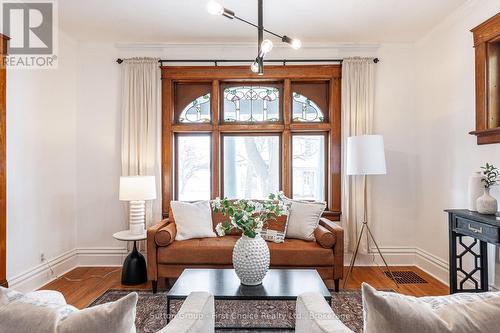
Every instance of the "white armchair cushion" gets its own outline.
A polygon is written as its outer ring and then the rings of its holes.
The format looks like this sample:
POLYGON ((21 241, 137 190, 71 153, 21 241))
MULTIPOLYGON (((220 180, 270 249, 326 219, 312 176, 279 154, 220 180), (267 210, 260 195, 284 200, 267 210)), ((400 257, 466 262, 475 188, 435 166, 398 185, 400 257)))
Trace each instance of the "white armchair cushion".
POLYGON ((192 292, 184 302, 181 308, 173 320, 164 328, 157 333, 214 333, 215 321, 214 296, 206 292, 192 292))
POLYGON ((71 305, 67 305, 61 293, 49 291, 40 291, 24 294, 10 289, 0 288, 0 298, 3 304, 0 308, 0 332, 5 333, 82 333, 86 332, 101 333, 135 333, 135 315, 138 293, 132 293, 115 302, 111 302, 82 310, 79 310, 71 305))
POLYGON ((324 298, 318 293, 306 293, 299 295, 296 304, 296 320, 295 333, 353 333, 348 327, 343 324, 335 314, 324 298))
POLYGON ((63 294, 57 291, 49 290, 40 290, 38 291, 30 292, 25 294, 26 297, 36 299, 43 302, 54 303, 54 304, 65 305, 67 304, 63 294))
POLYGON ((363 296, 364 328, 364 333, 375 333, 379 332, 390 333, 402 332, 407 333, 444 333, 451 332, 455 333, 484 332, 498 332, 500 325, 500 292, 470 293, 465 293, 433 297, 419 297, 407 296, 392 292, 381 292, 364 283, 362 287, 363 296))

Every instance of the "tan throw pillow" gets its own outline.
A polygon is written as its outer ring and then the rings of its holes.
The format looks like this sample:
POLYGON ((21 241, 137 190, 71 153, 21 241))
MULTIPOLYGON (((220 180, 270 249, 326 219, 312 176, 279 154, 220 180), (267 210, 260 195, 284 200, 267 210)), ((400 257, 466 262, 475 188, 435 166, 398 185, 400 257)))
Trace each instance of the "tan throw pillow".
POLYGON ((175 221, 176 227, 176 233, 175 240, 178 241, 196 238, 217 237, 213 229, 212 220, 212 214, 209 201, 201 201, 190 203, 191 202, 171 201, 171 206, 175 221))
POLYGON ((315 202, 301 201, 286 199, 291 204, 289 212, 287 229, 286 234, 286 238, 294 238, 309 241, 315 241, 314 232, 318 225, 322 214, 326 207, 326 203, 322 202, 315 202))
POLYGON ((381 332, 388 333, 443 333, 498 332, 500 325, 500 292, 470 293, 453 294, 448 296, 426 297, 420 298, 402 295, 394 292, 380 292, 365 283, 362 286, 363 299, 364 327, 364 333, 377 333, 381 332))
POLYGON ((264 240, 273 242, 280 243, 284 242, 287 228, 287 220, 288 220, 286 215, 277 217, 275 220, 270 220, 264 227, 261 232, 261 235, 264 240))

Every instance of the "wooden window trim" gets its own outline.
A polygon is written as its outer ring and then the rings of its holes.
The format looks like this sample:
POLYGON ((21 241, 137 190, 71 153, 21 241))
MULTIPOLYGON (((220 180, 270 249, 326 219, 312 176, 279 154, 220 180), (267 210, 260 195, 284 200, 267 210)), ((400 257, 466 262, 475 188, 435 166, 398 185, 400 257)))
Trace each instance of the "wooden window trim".
POLYGON ((6 185, 6 114, 6 88, 7 84, 6 79, 6 67, 4 63, 4 58, 7 54, 7 49, 9 37, 0 33, 0 55, 2 62, 0 65, 0 286, 4 287, 8 287, 6 265, 7 267, 7 227, 6 204, 7 200, 6 185))
MULTIPOLYGON (((473 34, 475 53, 475 97, 476 103, 475 107, 476 119, 475 130, 468 133, 477 136, 477 145, 485 144, 500 143, 500 127, 494 127, 490 128, 488 125, 489 109, 489 93, 488 88, 490 83, 488 57, 489 47, 492 42, 498 42, 500 39, 500 12, 486 21, 471 30, 473 34)), ((493 111, 498 113, 498 110, 493 111)))
POLYGON ((176 135, 202 133, 211 134, 211 150, 212 198, 222 195, 222 137, 231 133, 266 135, 279 135, 281 145, 280 185, 287 196, 292 196, 292 160, 292 135, 319 133, 324 133, 327 137, 325 150, 327 190, 326 197, 328 205, 324 216, 336 220, 340 219, 341 211, 341 93, 341 65, 297 65, 295 66, 267 66, 263 76, 252 73, 247 66, 182 66, 162 67, 162 107, 163 111, 162 140, 162 186, 163 200, 162 204, 164 216, 168 216, 170 201, 177 196, 174 187, 176 176, 174 172, 175 168, 174 149, 176 135), (224 83, 241 83, 259 84, 283 82, 280 99, 281 119, 276 123, 221 123, 222 111, 220 100, 224 83), (189 124, 176 122, 174 115, 174 87, 177 82, 188 83, 212 82, 211 97, 211 123, 189 124), (292 98, 291 84, 300 81, 306 82, 323 81, 329 82, 329 101, 328 110, 324 110, 326 118, 325 122, 292 122, 292 98))

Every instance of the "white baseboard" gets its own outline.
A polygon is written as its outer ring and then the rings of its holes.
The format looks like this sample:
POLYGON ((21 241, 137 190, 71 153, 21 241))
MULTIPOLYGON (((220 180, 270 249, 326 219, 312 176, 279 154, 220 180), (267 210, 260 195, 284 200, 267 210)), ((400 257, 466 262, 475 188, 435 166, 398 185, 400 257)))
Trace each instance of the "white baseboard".
MULTIPOLYGON (((380 249, 385 259, 389 265, 394 266, 411 266, 415 265, 415 249, 411 247, 381 247, 380 249)), ((362 254, 358 253, 355 265, 358 266, 379 266, 384 264, 378 253, 376 248, 370 248, 369 253, 367 254, 362 254)), ((351 253, 345 253, 344 258, 344 263, 346 266, 349 265, 353 254, 351 253)))
POLYGON ((416 248, 415 265, 419 268, 426 272, 447 286, 449 285, 449 267, 448 262, 420 248, 416 248))
POLYGON ((102 266, 121 266, 128 252, 126 248, 116 247, 104 247, 102 248, 77 248, 66 252, 58 256, 36 266, 20 274, 9 279, 9 287, 22 292, 28 292, 38 289, 77 267, 102 266))
POLYGON ((126 248, 110 247, 105 247, 103 248, 76 248, 78 261, 77 262, 78 266, 87 267, 92 266, 96 267, 105 266, 121 266, 128 252, 126 248))
MULTIPOLYGON (((411 247, 379 247, 382 253, 389 266, 416 266, 446 285, 448 285, 448 263, 442 259, 429 253, 419 248, 411 247)), ((384 265, 375 247, 370 248, 369 254, 358 255, 356 262, 356 266, 379 266, 384 265)), ((345 265, 349 265, 353 253, 345 253, 345 265)))
MULTIPOLYGON (((31 269, 9 279, 9 286, 17 290, 24 292, 35 290, 77 267, 121 266, 128 252, 126 248, 118 247, 86 247, 71 250, 36 266, 31 269), (50 269, 49 264, 54 273, 53 275, 50 269)), ((416 266, 446 285, 448 285, 448 263, 444 260, 426 251, 419 248, 409 247, 381 247, 380 249, 389 266, 416 266)), ((367 266, 384 265, 375 248, 371 248, 369 254, 358 254, 356 261, 356 266, 367 266)), ((352 254, 346 253, 344 259, 344 265, 349 265, 352 254)), ((498 290, 497 286, 490 286, 492 290, 498 290)))
POLYGON ((18 275, 8 279, 9 287, 22 292, 27 292, 35 290, 50 282, 58 276, 60 276, 74 269, 77 265, 76 248, 51 259, 48 259, 45 263, 41 263, 34 267, 18 275), (53 275, 50 269, 49 264, 54 273, 53 275))

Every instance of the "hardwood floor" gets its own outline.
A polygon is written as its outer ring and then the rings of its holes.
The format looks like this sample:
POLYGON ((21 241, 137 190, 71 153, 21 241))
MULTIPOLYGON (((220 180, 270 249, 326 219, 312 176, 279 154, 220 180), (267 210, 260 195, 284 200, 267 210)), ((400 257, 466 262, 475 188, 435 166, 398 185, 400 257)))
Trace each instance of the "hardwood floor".
MULTIPOLYGON (((120 283, 121 277, 121 269, 117 267, 79 267, 41 288, 42 289, 57 290, 63 293, 68 303, 80 308, 84 308, 103 293, 109 289, 127 289, 134 290, 151 288, 151 282, 134 286, 125 286, 120 283)), ((397 267, 398 270, 410 270, 416 273, 428 282, 423 284, 409 284, 401 285, 397 291, 404 294, 418 296, 443 295, 448 294, 448 287, 421 270, 415 267, 397 267)), ((385 276, 379 267, 368 267, 355 267, 348 284, 348 289, 358 289, 363 281, 368 283, 378 289, 396 289, 395 285, 385 276)), ((168 281, 159 281, 159 290, 166 290, 168 281)), ((327 281, 328 288, 333 288, 333 281, 327 281)))

